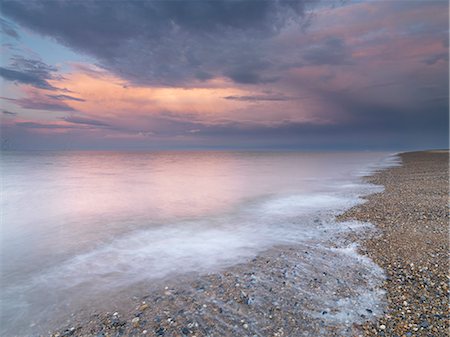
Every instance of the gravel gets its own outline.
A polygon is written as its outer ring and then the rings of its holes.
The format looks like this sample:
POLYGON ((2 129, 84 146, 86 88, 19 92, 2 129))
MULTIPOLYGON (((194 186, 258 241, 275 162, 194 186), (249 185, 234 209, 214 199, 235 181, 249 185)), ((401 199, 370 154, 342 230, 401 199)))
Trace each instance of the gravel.
POLYGON ((449 190, 449 151, 405 152, 400 155, 403 165, 379 172, 365 179, 371 183, 385 186, 384 192, 369 196, 366 203, 353 208, 341 216, 340 220, 356 219, 374 223, 379 230, 379 235, 370 237, 362 241, 362 251, 385 270, 387 277, 383 286, 387 291, 387 311, 377 322, 367 323, 361 327, 365 336, 449 336, 449 287, 449 210, 448 206, 449 190))

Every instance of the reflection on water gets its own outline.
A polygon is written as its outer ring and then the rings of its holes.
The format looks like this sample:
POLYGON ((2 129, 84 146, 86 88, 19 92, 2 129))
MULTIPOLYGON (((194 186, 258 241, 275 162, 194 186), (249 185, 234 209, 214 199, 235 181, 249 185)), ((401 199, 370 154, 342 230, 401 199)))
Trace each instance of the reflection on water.
POLYGON ((371 164, 379 162, 385 155, 378 153, 236 153, 230 152, 154 153, 34 152, 30 153, 4 153, 1 160, 2 170, 1 283, 4 291, 2 297, 2 325, 10 329, 29 323, 29 317, 38 313, 52 315, 51 308, 63 298, 67 303, 71 303, 70 297, 91 301, 94 293, 104 290, 100 285, 123 287, 134 282, 163 277, 172 272, 206 271, 239 261, 275 244, 295 240, 304 240, 317 236, 313 220, 354 204, 362 190, 354 175, 371 164))

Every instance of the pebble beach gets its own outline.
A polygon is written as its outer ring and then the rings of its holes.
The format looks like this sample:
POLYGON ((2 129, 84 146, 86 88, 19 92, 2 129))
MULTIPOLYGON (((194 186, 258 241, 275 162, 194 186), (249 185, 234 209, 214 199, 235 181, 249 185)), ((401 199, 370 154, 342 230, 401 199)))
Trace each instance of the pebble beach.
POLYGON ((365 336, 449 336, 449 326, 448 286, 449 278, 449 220, 448 197, 449 193, 448 166, 449 155, 448 151, 407 152, 401 154, 402 166, 388 169, 366 178, 368 182, 385 186, 385 192, 369 196, 366 203, 353 208, 340 217, 340 219, 356 219, 376 224, 380 234, 363 241, 362 251, 386 271, 386 280, 383 286, 387 291, 388 306, 385 314, 375 323, 369 323, 362 326, 365 336))
POLYGON ((384 186, 384 191, 365 197, 366 202, 350 209, 338 217, 338 221, 354 221, 372 223, 373 227, 357 231, 351 229, 338 235, 335 243, 326 249, 307 245, 274 247, 251 260, 223 270, 205 275, 189 275, 154 284, 144 295, 133 299, 133 304, 125 309, 112 308, 111 312, 75 314, 56 331, 48 334, 53 337, 70 336, 340 336, 447 336, 449 327, 448 282, 448 151, 430 151, 399 154, 403 165, 383 170, 363 179, 370 183, 384 186), (342 255, 342 262, 339 266, 323 263, 318 270, 309 259, 312 251, 326 261, 342 255), (344 254, 338 248, 355 242, 362 257, 344 254), (362 260, 360 269, 353 273, 345 272, 355 258, 362 260), (366 296, 383 297, 383 303, 368 306, 375 301, 365 301, 366 296), (329 303, 340 303, 336 307, 329 303))

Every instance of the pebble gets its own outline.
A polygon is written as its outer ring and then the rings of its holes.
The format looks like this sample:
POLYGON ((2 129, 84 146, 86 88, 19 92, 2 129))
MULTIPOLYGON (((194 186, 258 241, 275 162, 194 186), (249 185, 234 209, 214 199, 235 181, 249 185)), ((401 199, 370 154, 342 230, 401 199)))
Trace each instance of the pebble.
POLYGON ((429 323, 426 321, 422 321, 420 324, 421 327, 424 328, 428 328, 429 327, 429 323))
POLYGON ((131 322, 132 322, 133 326, 137 328, 138 326, 139 328, 139 321, 140 321, 139 317, 134 317, 136 318, 133 318, 131 322))

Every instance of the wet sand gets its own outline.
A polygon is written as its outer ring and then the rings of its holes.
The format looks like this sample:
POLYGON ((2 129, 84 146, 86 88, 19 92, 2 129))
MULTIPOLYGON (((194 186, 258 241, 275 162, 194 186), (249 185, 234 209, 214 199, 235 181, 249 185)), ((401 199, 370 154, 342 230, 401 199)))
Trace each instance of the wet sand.
POLYGON ((353 208, 338 218, 343 221, 354 219, 375 223, 376 229, 355 229, 339 234, 329 246, 300 245, 275 247, 252 260, 222 271, 201 276, 189 275, 153 285, 147 295, 135 300, 134 309, 94 314, 90 316, 74 315, 54 336, 313 336, 447 336, 448 328, 448 152, 421 152, 401 154, 403 166, 388 169, 366 178, 368 182, 385 185, 385 191, 368 197, 366 203, 353 208), (383 283, 382 274, 370 260, 363 260, 355 271, 355 256, 338 249, 355 241, 361 243, 360 251, 369 257, 385 270, 386 279, 383 283), (371 298, 386 298, 386 306, 371 298), (310 256, 319 257, 322 263, 312 262, 310 256), (337 256, 341 261, 338 266, 334 264, 337 256))

